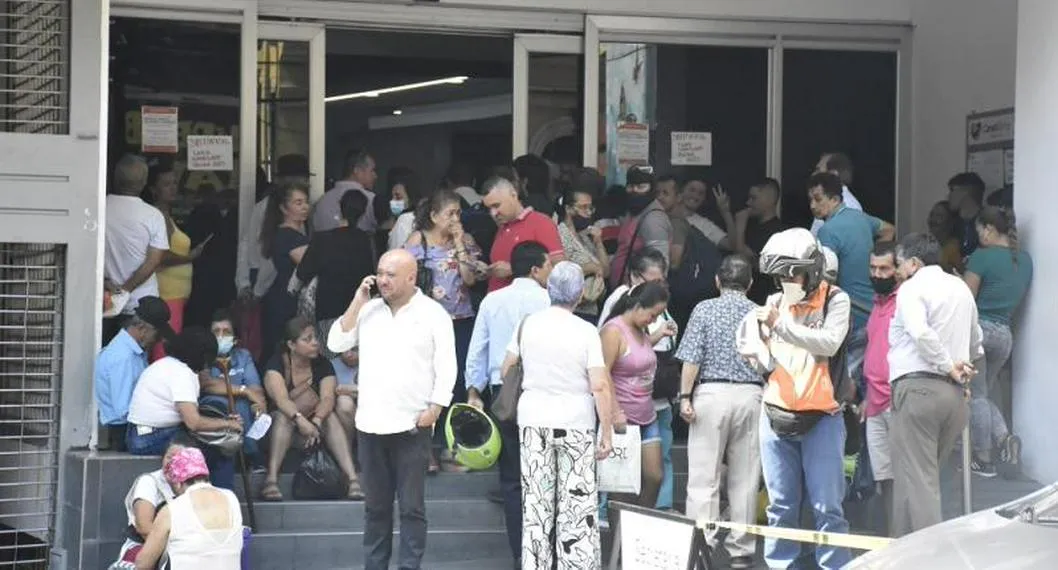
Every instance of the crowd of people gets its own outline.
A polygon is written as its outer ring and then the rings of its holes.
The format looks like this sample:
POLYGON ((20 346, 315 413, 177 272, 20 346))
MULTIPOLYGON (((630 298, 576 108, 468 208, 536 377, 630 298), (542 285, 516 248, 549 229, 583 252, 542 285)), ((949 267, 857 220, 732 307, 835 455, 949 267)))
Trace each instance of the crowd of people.
MULTIPOLYGON (((899 536, 941 521, 939 475, 968 421, 973 435, 973 473, 987 478, 1020 461, 1020 443, 993 399, 1012 345, 1011 322, 1032 278, 1032 259, 1019 248, 1013 210, 984 203, 984 183, 969 172, 951 178, 948 198, 930 211, 928 230, 898 238, 892 225, 864 212, 852 192, 852 163, 843 153, 825 153, 804 187, 815 221, 811 228, 792 228, 779 217, 780 183, 762 178, 742 207, 703 180, 656 176, 651 169, 631 167, 623 186, 612 188, 590 167, 558 174, 540 157, 526 156, 478 181, 473 168, 454 164, 438 188, 423 192, 413 172, 394 167, 380 189, 372 155, 353 150, 338 181, 312 205, 302 161, 287 156, 239 240, 229 299, 222 296, 205 321, 188 319, 194 261, 210 254, 211 238, 189 239, 172 220, 174 182, 134 155, 118 161, 107 203, 105 286, 117 297, 129 293, 120 315, 105 322, 108 338, 95 367, 95 393, 106 445, 144 455, 164 455, 162 471, 138 480, 128 499, 130 537, 125 550, 138 549, 152 566, 167 539, 174 562, 207 534, 226 549, 237 521, 229 502, 236 472, 229 441, 264 475, 263 500, 284 500, 278 473, 290 449, 326 447, 347 483, 342 497, 365 502, 364 567, 385 569, 393 555, 393 518, 400 518, 399 567, 418 568, 426 548, 425 479, 434 472, 466 470, 440 442, 446 408, 460 401, 488 413, 513 367, 523 378, 514 421, 499 422, 498 487, 486 493, 503 506, 514 568, 600 568, 600 529, 608 527, 610 499, 673 510, 673 423, 688 424, 687 517, 718 519, 723 485, 732 522, 754 523, 763 480, 770 526, 799 528, 808 510, 818 531, 846 532, 847 455, 856 454, 860 492, 882 494, 888 534, 899 536), (632 496, 598 493, 595 468, 630 425, 641 432, 640 492, 632 496), (201 537, 179 538, 175 523, 198 517, 201 537), (266 414, 272 421, 265 440, 241 436, 266 414)), ((851 559, 845 548, 767 539, 764 554, 770 568, 789 568, 808 556, 823 568, 839 568, 851 559)), ((755 540, 735 530, 724 541, 732 568, 751 568, 755 540)))

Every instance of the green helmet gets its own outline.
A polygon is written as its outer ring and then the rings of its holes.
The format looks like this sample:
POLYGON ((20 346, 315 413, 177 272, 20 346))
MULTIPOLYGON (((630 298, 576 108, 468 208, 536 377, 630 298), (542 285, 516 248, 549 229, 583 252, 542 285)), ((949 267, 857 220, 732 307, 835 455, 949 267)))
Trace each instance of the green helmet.
POLYGON ((478 470, 488 469, 498 461, 501 448, 501 438, 497 426, 486 413, 468 404, 458 403, 450 407, 445 426, 445 433, 447 445, 457 462, 471 469, 478 470))

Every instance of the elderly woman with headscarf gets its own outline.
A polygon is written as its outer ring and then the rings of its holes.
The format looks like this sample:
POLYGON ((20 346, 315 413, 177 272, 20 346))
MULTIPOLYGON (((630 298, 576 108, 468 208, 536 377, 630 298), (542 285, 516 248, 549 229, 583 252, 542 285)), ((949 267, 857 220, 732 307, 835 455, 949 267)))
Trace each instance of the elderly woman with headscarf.
POLYGON ((201 451, 196 448, 188 447, 174 452, 164 468, 164 474, 176 497, 159 511, 152 530, 136 562, 136 570, 153 570, 163 552, 168 552, 171 570, 236 570, 240 568, 243 543, 243 526, 239 502, 235 494, 229 490, 213 487, 209 482, 209 470, 201 451))
POLYGON ((547 287, 552 306, 525 318, 511 341, 503 367, 504 373, 520 359, 524 372, 517 416, 520 431, 521 475, 523 494, 523 525, 522 568, 550 570, 557 557, 557 568, 601 568, 601 558, 597 517, 596 460, 608 456, 611 446, 613 408, 611 382, 604 362, 600 338, 594 326, 572 313, 581 301, 585 278, 580 267, 572 262, 559 262, 549 277, 547 287), (595 429, 598 415, 600 436, 597 444, 595 429))

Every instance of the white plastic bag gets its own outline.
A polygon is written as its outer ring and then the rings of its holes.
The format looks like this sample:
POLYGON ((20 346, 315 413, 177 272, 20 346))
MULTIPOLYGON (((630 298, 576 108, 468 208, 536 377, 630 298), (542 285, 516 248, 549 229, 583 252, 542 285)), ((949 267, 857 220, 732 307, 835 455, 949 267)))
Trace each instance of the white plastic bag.
POLYGON ((628 425, 625 434, 612 433, 612 450, 607 458, 597 462, 598 492, 616 493, 639 494, 641 487, 641 438, 639 426, 628 425))

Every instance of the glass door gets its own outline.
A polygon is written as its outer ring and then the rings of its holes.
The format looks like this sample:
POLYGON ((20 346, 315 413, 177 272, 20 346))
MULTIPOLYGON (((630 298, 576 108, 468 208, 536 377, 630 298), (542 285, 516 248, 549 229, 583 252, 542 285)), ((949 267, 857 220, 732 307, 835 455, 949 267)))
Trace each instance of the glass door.
POLYGON ((583 137, 581 106, 583 87, 583 42, 582 37, 544 34, 516 34, 514 44, 514 57, 512 91, 513 138, 512 147, 514 158, 526 154, 536 154, 563 168, 580 166, 582 162, 581 150, 583 137))
POLYGON ((265 180, 270 181, 277 175, 308 175, 312 200, 318 199, 325 192, 325 150, 324 146, 325 102, 325 29, 322 25, 267 22, 258 24, 257 81, 258 93, 256 110, 257 128, 257 171, 264 174, 265 180))

